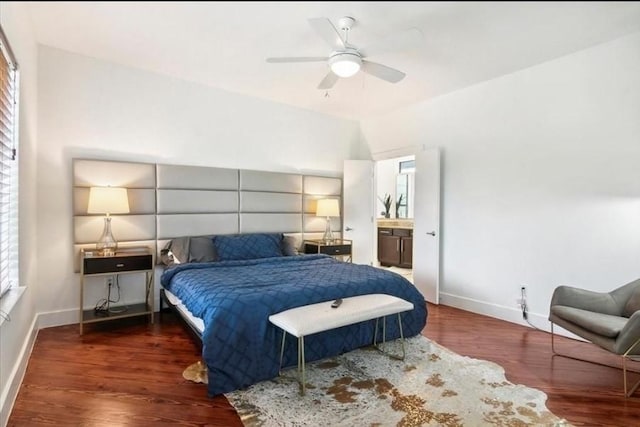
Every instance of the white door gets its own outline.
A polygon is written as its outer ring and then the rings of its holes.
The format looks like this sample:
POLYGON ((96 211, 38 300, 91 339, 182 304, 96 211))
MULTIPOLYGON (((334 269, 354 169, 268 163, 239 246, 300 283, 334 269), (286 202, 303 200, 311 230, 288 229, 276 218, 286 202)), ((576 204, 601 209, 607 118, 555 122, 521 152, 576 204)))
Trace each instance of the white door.
POLYGON ((352 259, 354 263, 373 265, 374 201, 374 162, 367 160, 345 160, 344 165, 343 188, 343 238, 352 240, 352 259))
POLYGON ((440 152, 438 148, 430 148, 417 151, 415 158, 415 198, 413 248, 413 277, 415 286, 419 289, 428 301, 435 304, 439 304, 440 242, 440 152))

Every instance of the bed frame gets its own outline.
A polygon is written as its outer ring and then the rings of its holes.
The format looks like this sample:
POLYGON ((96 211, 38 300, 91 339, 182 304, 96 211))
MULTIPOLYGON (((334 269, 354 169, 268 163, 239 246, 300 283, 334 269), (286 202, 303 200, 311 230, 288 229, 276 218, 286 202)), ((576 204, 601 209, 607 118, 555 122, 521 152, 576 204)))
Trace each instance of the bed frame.
POLYGON ((160 289, 160 299, 159 310, 160 318, 161 320, 164 310, 164 305, 166 304, 168 310, 175 314, 178 319, 180 319, 183 324, 194 340, 200 351, 202 351, 202 336, 201 332, 197 329, 189 322, 184 318, 183 319, 182 313, 178 310, 177 306, 171 303, 167 297, 164 289, 160 289))

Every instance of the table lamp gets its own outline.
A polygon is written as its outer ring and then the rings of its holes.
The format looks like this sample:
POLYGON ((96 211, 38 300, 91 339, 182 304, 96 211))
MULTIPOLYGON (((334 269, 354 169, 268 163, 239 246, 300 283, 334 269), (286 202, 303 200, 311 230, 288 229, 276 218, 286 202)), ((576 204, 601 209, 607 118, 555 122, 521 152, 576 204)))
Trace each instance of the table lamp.
POLYGON ((117 242, 113 236, 111 229, 111 214, 122 214, 130 212, 129 207, 127 189, 114 187, 90 187, 89 200, 87 212, 92 213, 106 214, 104 221, 104 230, 99 240, 95 246, 101 254, 107 256, 115 254, 117 247, 117 242))
POLYGON ((339 202, 337 199, 321 199, 317 201, 316 216, 322 217, 326 217, 326 229, 323 238, 326 242, 330 242, 334 240, 331 228, 331 222, 330 217, 340 217, 339 202))

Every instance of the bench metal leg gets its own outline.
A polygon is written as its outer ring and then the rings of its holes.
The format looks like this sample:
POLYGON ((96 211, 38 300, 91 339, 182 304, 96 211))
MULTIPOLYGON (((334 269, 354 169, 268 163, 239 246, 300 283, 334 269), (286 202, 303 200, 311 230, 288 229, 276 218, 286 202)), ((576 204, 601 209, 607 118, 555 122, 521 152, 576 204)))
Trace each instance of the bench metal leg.
POLYGON ((298 369, 301 374, 301 381, 300 385, 301 387, 300 392, 303 397, 306 391, 305 376, 305 365, 304 342, 304 336, 298 337, 298 369))
POLYGON ((282 366, 285 343, 286 331, 283 330, 282 338, 281 351, 280 357, 279 374, 277 375, 281 376, 282 372, 282 366))
MULTIPOLYGON (((306 391, 305 366, 304 341, 304 335, 298 338, 297 370, 300 380, 300 394, 304 396, 306 391)), ((284 351, 285 345, 286 331, 283 330, 281 347, 280 358, 279 372, 278 376, 282 376, 282 367, 284 351)))
POLYGON ((377 338, 378 325, 379 317, 376 321, 375 329, 374 334, 374 342, 373 344, 376 349, 390 357, 397 360, 404 360, 406 355, 404 341, 403 330, 402 326, 400 313, 397 314, 398 319, 398 323, 400 331, 400 335, 402 351, 402 356, 395 355, 385 352, 386 336, 386 315, 383 319, 383 336, 382 349, 379 345, 378 347, 377 338))

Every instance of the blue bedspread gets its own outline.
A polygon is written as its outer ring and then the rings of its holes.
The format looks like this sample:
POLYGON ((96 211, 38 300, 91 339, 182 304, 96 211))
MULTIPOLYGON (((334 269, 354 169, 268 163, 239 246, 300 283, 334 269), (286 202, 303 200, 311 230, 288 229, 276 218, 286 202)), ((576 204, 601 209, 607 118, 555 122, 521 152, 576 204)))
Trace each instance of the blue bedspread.
MULTIPOLYGON (((369 266, 341 262, 325 255, 305 255, 240 261, 182 264, 166 270, 161 277, 161 285, 180 298, 194 315, 203 319, 205 326, 203 334, 203 357, 208 367, 208 393, 212 395, 229 392, 278 375, 281 331, 268 321, 268 316, 298 306, 364 294, 383 293, 397 296, 413 303, 415 309, 402 315, 404 335, 409 337, 420 333, 426 324, 426 306, 424 298, 414 286, 400 275, 369 266)), ((373 343, 374 320, 305 337, 305 353, 307 361, 333 356, 373 343)), ((286 342, 284 366, 297 364, 297 346, 295 338, 289 336, 286 342)), ((399 337, 397 323, 393 317, 387 320, 387 340, 399 337)))

